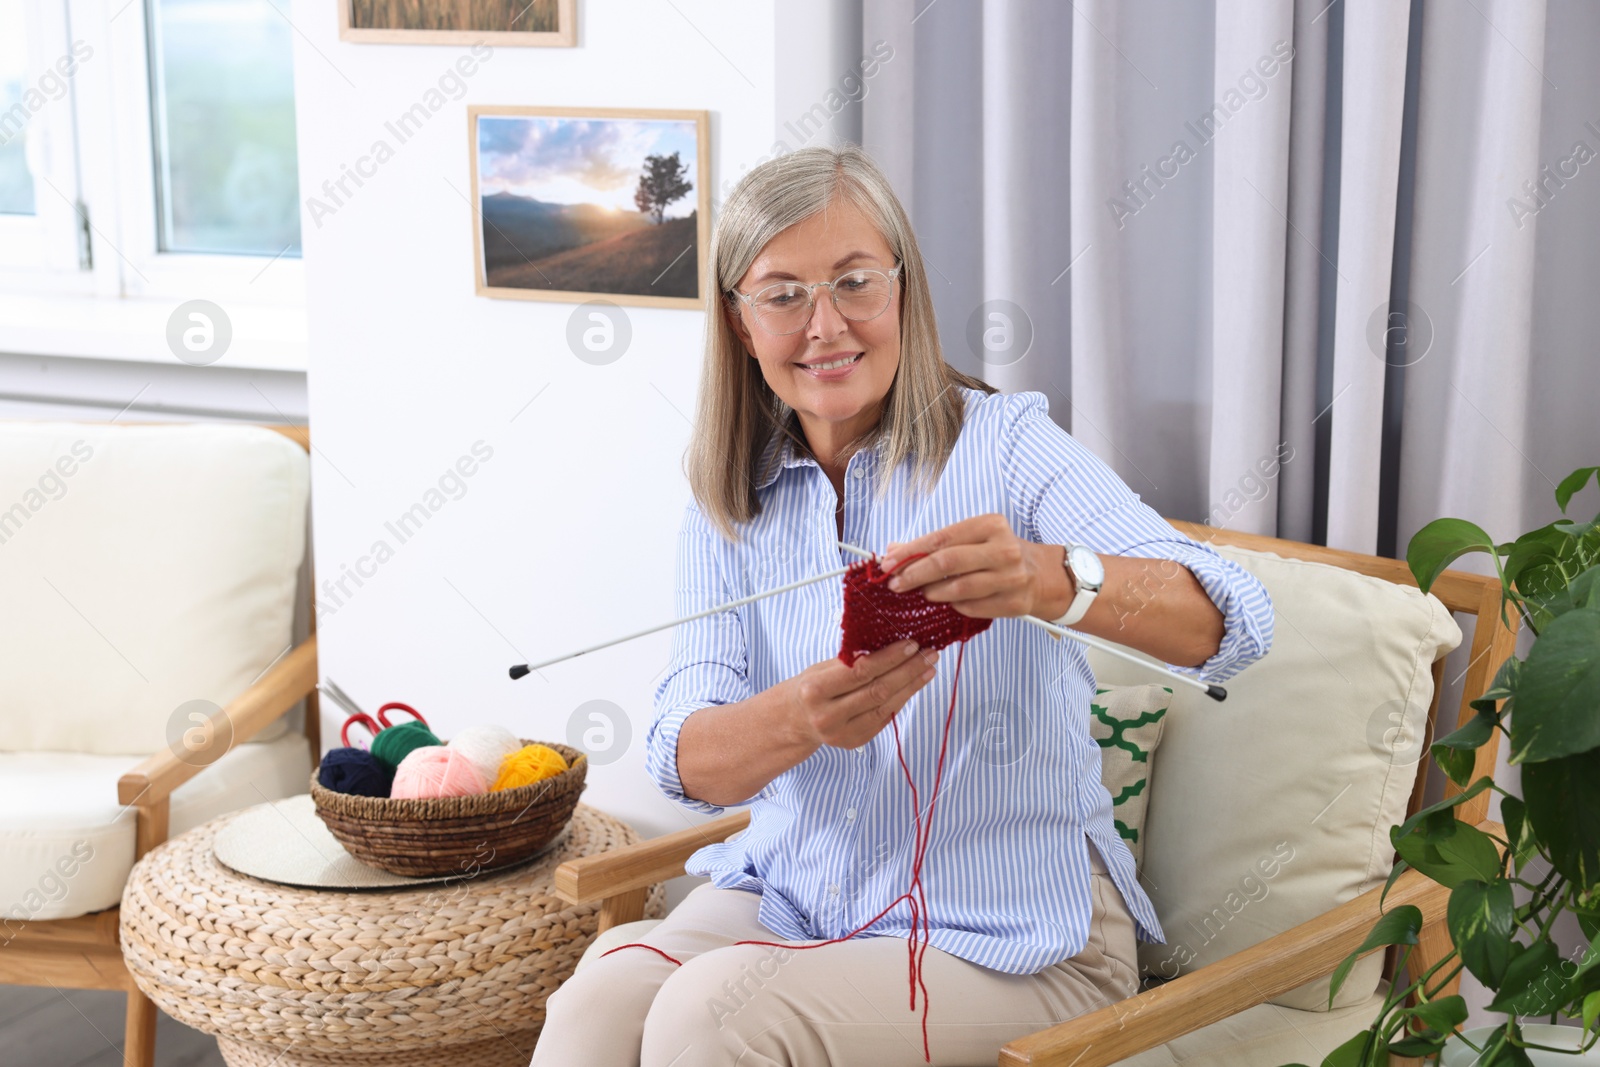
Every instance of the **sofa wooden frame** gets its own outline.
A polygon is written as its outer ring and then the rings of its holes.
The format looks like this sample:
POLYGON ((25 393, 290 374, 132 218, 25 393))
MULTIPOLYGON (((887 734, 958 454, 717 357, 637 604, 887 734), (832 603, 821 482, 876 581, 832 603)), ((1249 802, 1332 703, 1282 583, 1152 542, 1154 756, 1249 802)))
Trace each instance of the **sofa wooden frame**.
MULTIPOLYGON (((221 711, 229 727, 210 730, 207 743, 182 757, 167 749, 149 756, 119 778, 118 802, 136 813, 135 859, 167 840, 171 793, 201 772, 233 744, 248 741, 303 699, 306 703, 305 728, 312 768, 320 756, 317 650, 314 609, 310 614, 308 638, 274 663, 262 676, 221 711), (208 749, 215 744, 223 749, 212 756, 208 749)), ((123 1067, 153 1067, 156 1006, 139 991, 124 963, 119 936, 120 908, 116 907, 68 919, 0 922, 0 930, 9 940, 0 941, 0 985, 47 985, 75 989, 124 990, 127 994, 123 1055, 123 1067)), ((308 427, 270 424, 271 428, 310 450, 308 427)))
MULTIPOLYGON (((1240 952, 1105 1008, 1010 1042, 1000 1051, 999 1067, 1105 1067, 1236 1014, 1329 973, 1363 942, 1380 913, 1381 886, 1240 952)), ((600 930, 641 918, 647 891, 652 884, 683 875, 686 859, 701 847, 724 840, 748 825, 749 813, 738 813, 604 854, 567 861, 555 873, 554 892, 573 904, 600 903, 600 930)), ((1514 649, 1519 618, 1507 625, 1501 618, 1501 586, 1492 578, 1446 570, 1430 590, 1451 612, 1476 618, 1458 716, 1464 723, 1474 715, 1468 702, 1487 690, 1494 670, 1514 649)), ((1171 525, 1198 541, 1275 553, 1283 557, 1327 564, 1415 588, 1415 579, 1403 561, 1173 520, 1171 525)), ((1390 889, 1383 909, 1411 903, 1421 909, 1425 924, 1409 970, 1419 974, 1452 948, 1444 921, 1449 891, 1414 870, 1407 870, 1390 889)), ((1425 752, 1435 735, 1443 683, 1444 659, 1433 664, 1435 690, 1429 711, 1422 766, 1407 807, 1408 815, 1421 809, 1432 762, 1425 752)), ((1485 822, 1490 794, 1481 793, 1458 807, 1458 818, 1502 834, 1501 828, 1485 822)), ((1473 777, 1493 774, 1499 735, 1477 751, 1473 777)), ((1461 791, 1445 779, 1446 797, 1461 791)), ((1422 1062, 1394 1059, 1395 1064, 1422 1062)))

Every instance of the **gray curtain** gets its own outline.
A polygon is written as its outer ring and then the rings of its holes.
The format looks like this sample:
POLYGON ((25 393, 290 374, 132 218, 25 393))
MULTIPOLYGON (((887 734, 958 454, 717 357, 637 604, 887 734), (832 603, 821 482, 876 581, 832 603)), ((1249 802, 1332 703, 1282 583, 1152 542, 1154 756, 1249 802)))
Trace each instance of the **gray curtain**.
POLYGON ((1600 460, 1600 426, 1586 412, 1600 379, 1589 338, 1595 336, 1594 251, 1600 232, 1600 163, 1562 166, 1580 140, 1600 152, 1596 54, 1600 49, 1600 6, 1580 1, 1227 0, 1125 4, 1108 0, 863 0, 862 48, 884 40, 895 49, 862 104, 861 137, 906 199, 930 265, 942 337, 951 361, 1003 387, 1047 392, 1054 415, 1164 515, 1395 556, 1417 528, 1438 515, 1466 516, 1504 538, 1554 517, 1553 483, 1574 467, 1600 460), (1537 199, 1525 189, 1550 167, 1537 199))
MULTIPOLYGON (((1398 557, 1415 531, 1437 516, 1467 517, 1503 540, 1558 517, 1553 485, 1575 467, 1600 463, 1600 422, 1591 413, 1600 390, 1600 298, 1600 5, 1586 0, 1148 0, 1137 5, 1101 0, 843 0, 834 10, 859 23, 862 50, 884 41, 895 50, 860 106, 859 135, 906 200, 928 261, 947 359, 1007 390, 1036 389, 1050 396, 1052 415, 1165 516, 1398 557)), ((1466 645, 1446 665, 1445 708, 1458 702, 1466 645)), ((1570 509, 1582 519, 1600 507, 1592 487, 1570 509)), ((1460 566, 1492 574, 1484 557, 1466 557, 1460 566)), ((1513 790, 1518 776, 1503 764, 1496 778, 1513 790)), ((1468 1003, 1487 1002, 1468 976, 1468 1003)))

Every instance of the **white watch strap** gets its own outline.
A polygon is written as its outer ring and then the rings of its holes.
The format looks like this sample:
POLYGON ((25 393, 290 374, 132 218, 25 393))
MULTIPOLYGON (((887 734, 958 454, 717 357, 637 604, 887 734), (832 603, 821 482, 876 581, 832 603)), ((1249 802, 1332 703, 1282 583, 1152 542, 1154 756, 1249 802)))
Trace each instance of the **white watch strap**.
POLYGON ((1087 588, 1070 572, 1070 552, 1063 558, 1063 567, 1072 578, 1075 590, 1075 595, 1066 612, 1060 617, 1053 621, 1054 625, 1063 627, 1070 626, 1081 620, 1088 610, 1099 590, 1087 588))

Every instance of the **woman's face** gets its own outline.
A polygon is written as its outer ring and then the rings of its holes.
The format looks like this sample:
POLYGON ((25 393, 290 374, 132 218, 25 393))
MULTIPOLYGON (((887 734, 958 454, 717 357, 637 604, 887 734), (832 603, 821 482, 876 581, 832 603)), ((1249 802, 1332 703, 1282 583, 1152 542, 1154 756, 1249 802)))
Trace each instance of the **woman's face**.
MULTIPOLYGON (((898 366, 900 347, 900 286, 896 280, 888 307, 873 319, 857 322, 841 316, 824 287, 814 290, 814 310, 805 327, 796 333, 776 336, 765 329, 750 306, 742 301, 728 313, 734 328, 774 393, 797 412, 809 440, 820 456, 875 426, 898 366), (847 357, 860 357, 852 364, 839 370, 817 372, 814 365, 834 362, 847 357)), ((831 282, 850 269, 873 268, 887 272, 896 265, 889 246, 873 224, 848 198, 841 197, 828 207, 781 232, 764 247, 735 288, 749 296, 778 281, 831 282)))

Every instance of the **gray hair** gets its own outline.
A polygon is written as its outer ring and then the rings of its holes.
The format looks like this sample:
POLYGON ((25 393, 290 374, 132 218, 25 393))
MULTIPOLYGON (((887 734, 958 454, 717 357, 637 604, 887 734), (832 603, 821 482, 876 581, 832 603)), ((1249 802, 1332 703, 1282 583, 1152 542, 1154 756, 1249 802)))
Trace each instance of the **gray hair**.
POLYGON ((903 460, 913 463, 913 483, 924 493, 932 489, 954 446, 963 421, 962 386, 997 393, 993 386, 956 370, 943 360, 924 263, 907 215, 885 176, 859 146, 813 147, 782 155, 751 170, 729 195, 712 229, 706 290, 706 341, 695 423, 686 459, 686 474, 702 512, 727 540, 737 540, 737 525, 751 520, 762 510, 755 486, 766 472, 755 469, 775 435, 787 436, 804 455, 811 451, 792 409, 772 391, 724 312, 737 312, 737 299, 731 292, 763 249, 776 235, 845 197, 872 221, 901 265, 900 360, 877 426, 844 447, 843 456, 885 438, 886 448, 873 488, 880 495, 903 460))

